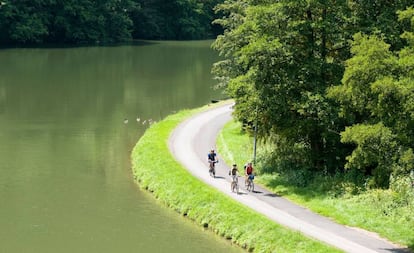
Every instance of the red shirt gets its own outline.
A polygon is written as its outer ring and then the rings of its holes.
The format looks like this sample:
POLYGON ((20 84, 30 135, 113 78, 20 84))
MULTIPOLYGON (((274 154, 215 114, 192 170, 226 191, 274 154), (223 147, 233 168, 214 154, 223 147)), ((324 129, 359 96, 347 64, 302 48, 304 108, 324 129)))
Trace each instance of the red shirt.
POLYGON ((250 175, 251 174, 253 169, 252 166, 247 166, 246 169, 246 174, 250 175))

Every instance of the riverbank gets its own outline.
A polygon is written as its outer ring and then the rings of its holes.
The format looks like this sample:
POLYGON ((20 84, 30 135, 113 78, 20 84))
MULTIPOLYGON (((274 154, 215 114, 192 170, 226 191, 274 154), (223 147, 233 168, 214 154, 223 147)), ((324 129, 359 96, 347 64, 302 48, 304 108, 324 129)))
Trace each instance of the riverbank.
POLYGON ((192 110, 185 110, 170 116, 162 121, 152 125, 139 140, 132 152, 132 162, 134 177, 140 187, 153 193, 156 198, 182 215, 192 220, 199 225, 209 229, 251 252, 341 252, 316 240, 310 239, 298 232, 294 232, 271 221, 262 215, 256 213, 195 178, 175 160, 168 148, 168 139, 171 133, 181 122, 198 113, 207 110, 213 106, 206 106, 192 110))

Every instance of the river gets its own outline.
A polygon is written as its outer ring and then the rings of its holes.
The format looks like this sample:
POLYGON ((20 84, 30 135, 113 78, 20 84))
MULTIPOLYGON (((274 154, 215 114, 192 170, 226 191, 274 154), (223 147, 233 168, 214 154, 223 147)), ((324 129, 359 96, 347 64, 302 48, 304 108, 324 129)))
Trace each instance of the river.
POLYGON ((140 190, 133 181, 131 169, 130 152, 151 121, 155 122, 180 109, 197 107, 223 97, 222 92, 211 88, 215 83, 210 73, 212 63, 218 60, 217 54, 210 49, 211 41, 193 41, 189 42, 143 42, 129 45, 115 46, 59 48, 25 48, 0 50, 0 252, 11 253, 148 252, 242 252, 225 240, 203 229, 160 204, 148 193, 140 190))

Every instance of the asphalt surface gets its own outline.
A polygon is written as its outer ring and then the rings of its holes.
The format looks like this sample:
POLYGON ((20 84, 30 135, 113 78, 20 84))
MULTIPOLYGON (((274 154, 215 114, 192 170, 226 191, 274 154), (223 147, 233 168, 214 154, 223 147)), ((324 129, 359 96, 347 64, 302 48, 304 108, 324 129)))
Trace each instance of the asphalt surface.
MULTIPOLYGON (((180 124, 174 131, 170 137, 169 142, 169 147, 171 152, 176 158, 181 163, 195 176, 207 184, 211 185, 229 196, 273 220, 278 223, 295 230, 299 231, 308 236, 321 241, 338 248, 346 252, 359 253, 372 253, 376 252, 385 253, 396 253, 409 252, 407 249, 391 243, 370 232, 355 228, 347 227, 333 222, 329 219, 314 213, 256 185, 253 192, 249 192, 244 189, 243 178, 239 178, 240 190, 239 194, 231 192, 230 188, 229 165, 225 164, 218 153, 219 163, 216 164, 216 177, 212 178, 208 172, 207 154, 211 148, 215 148, 215 141, 218 134, 224 124, 231 120, 232 104, 227 104, 199 114, 180 124)), ((239 165, 239 170, 243 167, 239 165)))

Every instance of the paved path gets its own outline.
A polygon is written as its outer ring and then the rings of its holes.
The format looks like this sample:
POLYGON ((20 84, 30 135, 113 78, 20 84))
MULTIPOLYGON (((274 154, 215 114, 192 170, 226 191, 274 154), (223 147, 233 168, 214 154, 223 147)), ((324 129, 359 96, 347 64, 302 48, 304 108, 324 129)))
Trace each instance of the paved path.
MULTIPOLYGON (((240 202, 265 215, 272 220, 314 238, 336 247, 346 252, 358 253, 391 252, 395 253, 408 252, 402 248, 392 244, 376 236, 371 233, 347 227, 337 224, 326 218, 313 213, 307 209, 296 205, 289 201, 255 185, 255 192, 247 192, 241 187, 242 191, 238 194, 230 192, 230 179, 227 173, 229 168, 222 160, 216 165, 216 178, 210 177, 208 171, 207 154, 212 147, 215 147, 215 142, 217 135, 226 122, 231 119, 231 103, 217 108, 212 109, 197 115, 179 125, 174 131, 169 140, 169 144, 170 150, 176 158, 181 163, 195 176, 206 183, 215 187, 224 193, 240 202)), ((242 178, 238 181, 242 182, 242 178)))

